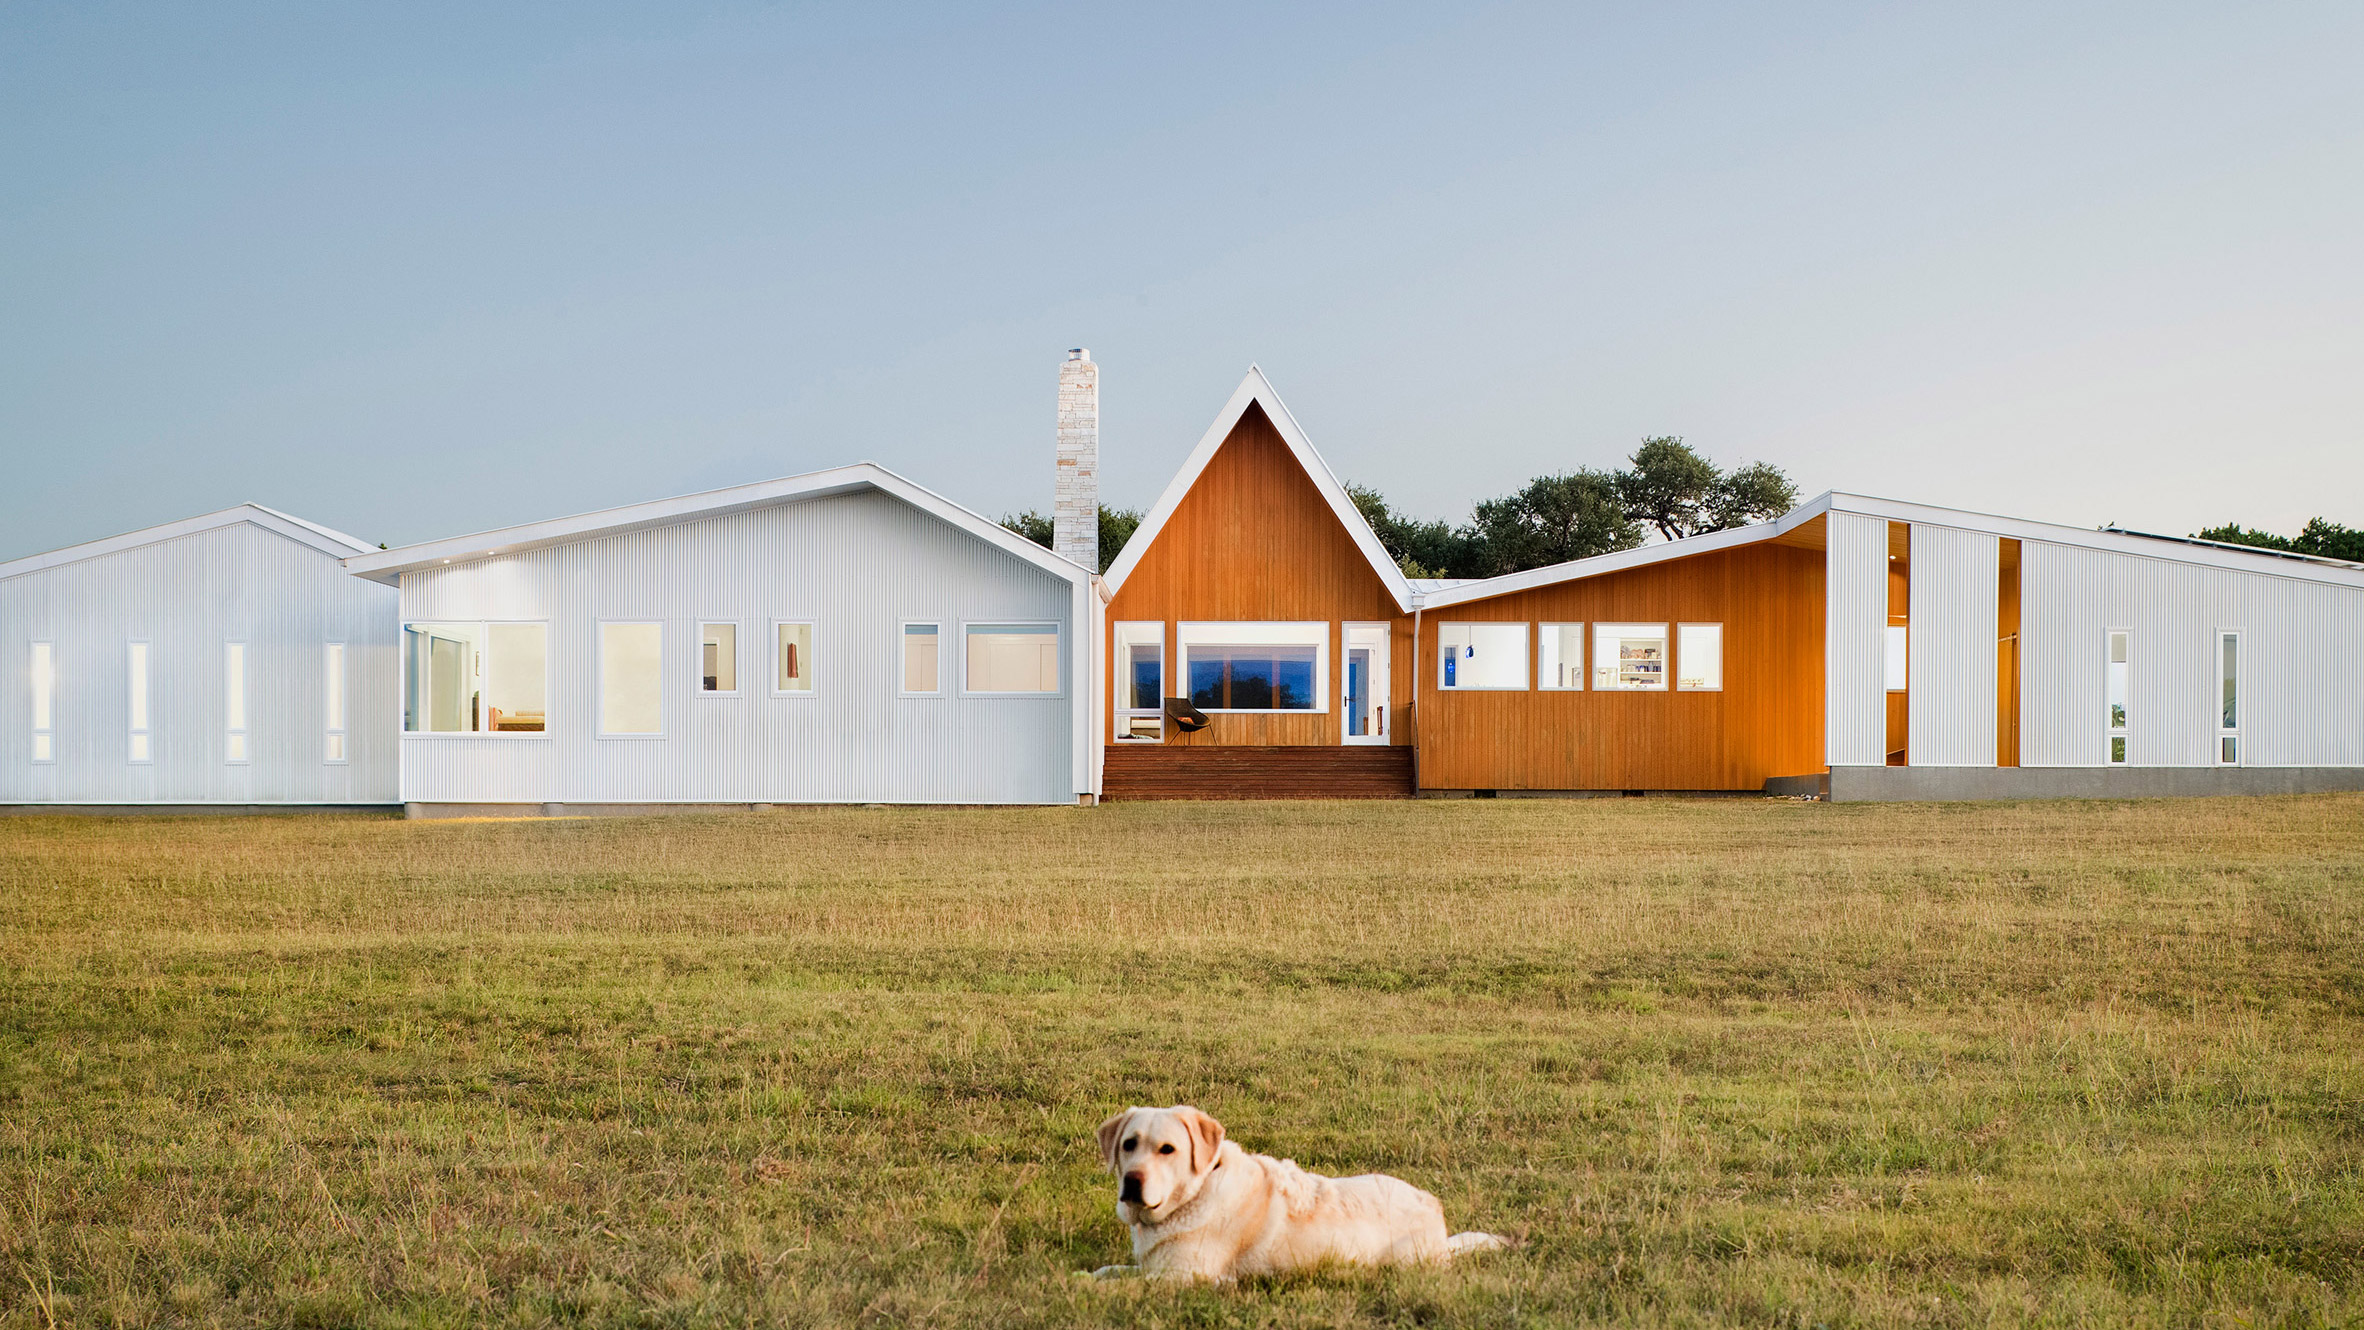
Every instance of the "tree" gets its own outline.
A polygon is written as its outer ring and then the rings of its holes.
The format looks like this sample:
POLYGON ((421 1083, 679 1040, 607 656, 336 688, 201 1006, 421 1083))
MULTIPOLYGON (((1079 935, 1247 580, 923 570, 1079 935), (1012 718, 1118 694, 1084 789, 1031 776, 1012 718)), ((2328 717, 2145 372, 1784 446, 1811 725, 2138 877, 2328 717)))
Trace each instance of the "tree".
POLYGON ((2296 537, 2285 537, 2259 529, 2250 529, 2231 523, 2198 531, 2194 538, 2364 563, 2364 529, 2349 528, 2319 516, 2311 519, 2296 537))
POLYGON ((1465 533, 1464 567, 1455 570, 1462 576, 1494 576, 1632 548, 1642 543, 1644 536, 1621 502, 1615 476, 1588 468, 1564 475, 1539 477, 1515 494, 1479 504, 1465 533))
MULTIPOLYGON (((1104 573, 1139 526, 1143 515, 1137 510, 1113 509, 1101 504, 1098 509, 1099 566, 1095 571, 1104 573)), ((1055 548, 1055 523, 1053 518, 1031 509, 1023 513, 1004 516, 999 525, 1046 548, 1055 548)))
POLYGON ((1454 567, 1465 559, 1464 538, 1442 520, 1423 521, 1395 512, 1380 493, 1367 486, 1348 484, 1345 490, 1384 548, 1406 577, 1419 578, 1455 576, 1454 567))
POLYGON ((1629 460, 1629 468, 1614 475, 1617 493, 1629 518, 1652 526, 1668 540, 1746 525, 1779 516, 1796 504, 1796 487, 1779 468, 1760 461, 1727 474, 1676 436, 1647 437, 1629 460))

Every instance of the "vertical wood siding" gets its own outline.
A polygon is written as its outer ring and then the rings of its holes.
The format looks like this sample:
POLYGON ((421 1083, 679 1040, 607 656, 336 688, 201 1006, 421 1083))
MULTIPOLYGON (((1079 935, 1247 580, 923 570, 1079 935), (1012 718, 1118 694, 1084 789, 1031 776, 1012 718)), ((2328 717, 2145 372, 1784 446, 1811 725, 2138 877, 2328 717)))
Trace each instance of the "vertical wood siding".
POLYGON ((1884 518, 1834 511, 1828 515, 1826 560, 1827 614, 1825 624, 1826 755, 1829 765, 1880 765, 1885 761, 1886 701, 1884 682, 1884 636, 1888 615, 1888 523, 1884 518))
POLYGON ((241 522, 0 580, 0 803, 393 803, 397 797, 395 592, 350 576, 335 557, 255 525, 241 522), (56 644, 55 764, 30 763, 30 642, 56 644), (346 642, 348 762, 325 761, 324 643, 346 642), (247 641, 248 762, 226 763, 225 642, 247 641), (129 762, 128 641, 148 639, 151 764, 129 762))
POLYGON ((421 802, 817 802, 1072 803, 1092 769, 1076 743, 1075 585, 887 495, 867 491, 682 522, 403 576, 404 620, 549 620, 549 731, 543 735, 406 735, 403 798, 421 802), (602 619, 656 620, 663 624, 662 738, 596 739, 597 622, 602 619), (962 697, 962 622, 1054 621, 1063 633, 1062 695, 1055 697, 962 697), (901 624, 908 619, 942 622, 943 696, 899 697, 901 624), (775 619, 814 621, 812 696, 772 696, 775 619), (711 697, 697 690, 700 623, 738 622, 740 695, 711 697))
POLYGON ((1995 764, 1997 596, 1999 544, 1994 535, 1918 523, 1911 526, 1909 634, 1910 689, 1908 703, 1909 763, 1914 766, 1991 766, 1995 764))
MULTIPOLYGON (((1177 624, 1186 621, 1326 621, 1331 623, 1327 711, 1316 713, 1222 714, 1196 735, 1183 735, 1169 725, 1167 742, 1258 745, 1339 743, 1340 622, 1389 622, 1397 625, 1390 678, 1391 708, 1400 720, 1410 695, 1411 623, 1259 407, 1250 407, 1216 453, 1107 607, 1106 622, 1163 620, 1166 626, 1170 694, 1179 694, 1177 624)), ((1392 742, 1411 743, 1410 725, 1391 723, 1392 742)), ((1100 660, 1113 659, 1112 627, 1103 636, 1100 660)))
POLYGON ((2208 766, 2215 761, 2218 707, 2217 632, 2242 630, 2242 749, 2245 766, 2364 766, 2364 590, 2029 540, 2022 554, 2023 708, 2022 763, 2031 766, 2098 766, 2107 761, 2104 702, 2106 634, 2112 627, 2129 630, 2128 764, 2208 766))

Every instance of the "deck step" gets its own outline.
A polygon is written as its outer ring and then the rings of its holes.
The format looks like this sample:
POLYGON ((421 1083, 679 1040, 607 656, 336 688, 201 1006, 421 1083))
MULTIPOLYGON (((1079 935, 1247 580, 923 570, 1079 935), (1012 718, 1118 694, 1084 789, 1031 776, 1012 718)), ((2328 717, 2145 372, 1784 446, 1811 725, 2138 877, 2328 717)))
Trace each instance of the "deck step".
POLYGON ((1409 798, 1414 793, 1413 749, 1399 746, 1241 746, 1206 744, 1120 744, 1107 746, 1102 797, 1112 801, 1313 798, 1409 798))

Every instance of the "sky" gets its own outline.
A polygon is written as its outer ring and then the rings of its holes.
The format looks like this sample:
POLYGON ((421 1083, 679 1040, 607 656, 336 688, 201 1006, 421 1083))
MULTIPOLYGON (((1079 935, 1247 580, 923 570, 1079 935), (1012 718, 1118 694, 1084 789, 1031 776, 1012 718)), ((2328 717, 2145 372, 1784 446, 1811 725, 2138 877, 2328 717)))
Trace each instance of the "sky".
POLYGON ((2228 520, 2289 532, 2316 514, 2364 527, 2364 12, 2356 4, 1849 6, 1238 6, 830 6, 677 2, 656 6, 0 5, 0 559, 252 501, 394 546, 870 459, 987 515, 1050 506, 1057 364, 1080 344, 1101 364, 1103 501, 1147 508, 1253 362, 1263 368, 1335 471, 1420 516, 1453 518, 1539 474, 1617 465, 1645 435, 1677 434, 1719 462, 1771 461, 1799 484, 2058 522, 2181 533, 2228 520))

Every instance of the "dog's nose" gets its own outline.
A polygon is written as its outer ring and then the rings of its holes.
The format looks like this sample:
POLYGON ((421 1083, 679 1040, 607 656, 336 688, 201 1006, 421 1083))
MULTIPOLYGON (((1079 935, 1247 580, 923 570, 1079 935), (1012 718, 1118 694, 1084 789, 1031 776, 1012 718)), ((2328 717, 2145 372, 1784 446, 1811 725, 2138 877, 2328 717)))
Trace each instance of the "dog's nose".
POLYGON ((1140 1203, 1143 1198, 1142 1188, 1143 1175, 1139 1173, 1128 1173, 1123 1176, 1120 1188, 1120 1200, 1129 1203, 1140 1203))

